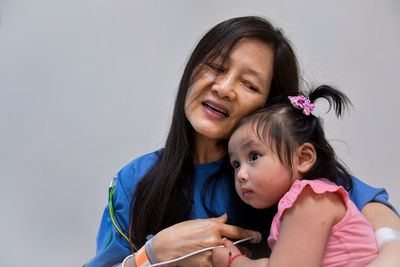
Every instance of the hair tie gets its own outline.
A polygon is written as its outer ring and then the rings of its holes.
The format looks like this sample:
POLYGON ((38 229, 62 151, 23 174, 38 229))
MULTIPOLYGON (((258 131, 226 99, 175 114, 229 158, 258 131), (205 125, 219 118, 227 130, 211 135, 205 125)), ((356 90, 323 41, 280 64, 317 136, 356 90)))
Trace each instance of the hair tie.
POLYGON ((298 109, 303 110, 303 114, 308 115, 306 116, 310 115, 311 111, 313 111, 315 107, 315 105, 308 99, 310 98, 300 95, 298 96, 288 96, 289 99, 292 106, 298 109))

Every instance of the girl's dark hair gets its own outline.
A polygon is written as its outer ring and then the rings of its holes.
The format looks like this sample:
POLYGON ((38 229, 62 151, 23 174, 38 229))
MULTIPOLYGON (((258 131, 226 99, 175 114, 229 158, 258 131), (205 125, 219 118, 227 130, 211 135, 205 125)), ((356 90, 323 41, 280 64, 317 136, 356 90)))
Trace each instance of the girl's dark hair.
MULTIPOLYGON (((297 147, 305 143, 310 143, 314 146, 317 156, 316 161, 312 167, 303 177, 303 179, 313 180, 319 178, 326 178, 335 183, 342 186, 349 191, 352 189, 352 180, 349 171, 339 162, 333 149, 327 141, 319 118, 311 114, 306 116, 300 109, 294 108, 287 97, 285 100, 279 97, 277 103, 257 111, 241 119, 234 128, 233 131, 249 123, 257 135, 263 142, 271 145, 272 149, 278 153, 279 158, 283 165, 292 170, 292 156, 297 147)), ((323 85, 309 92, 309 98, 312 103, 321 98, 327 99, 329 106, 329 110, 333 107, 337 116, 341 117, 344 111, 351 103, 345 94, 327 85, 323 85)))
MULTIPOLYGON (((220 23, 207 32, 197 45, 189 59, 180 82, 172 118, 172 122, 164 149, 159 155, 158 160, 150 169, 137 185, 136 189, 131 201, 130 228, 130 236, 139 247, 145 243, 147 234, 154 234, 167 227, 190 218, 192 210, 193 198, 193 185, 194 165, 193 161, 194 141, 194 130, 185 115, 184 107, 187 91, 191 84, 195 81, 202 66, 219 58, 226 59, 230 52, 237 42, 244 38, 255 38, 264 42, 272 47, 274 55, 273 77, 270 88, 269 98, 278 96, 297 95, 299 86, 298 65, 295 54, 290 44, 280 31, 276 29, 267 21, 259 17, 250 16, 230 19, 220 23)), ((213 175, 210 180, 217 179, 226 169, 222 169, 213 175)), ((211 208, 209 216, 214 215, 211 208)))

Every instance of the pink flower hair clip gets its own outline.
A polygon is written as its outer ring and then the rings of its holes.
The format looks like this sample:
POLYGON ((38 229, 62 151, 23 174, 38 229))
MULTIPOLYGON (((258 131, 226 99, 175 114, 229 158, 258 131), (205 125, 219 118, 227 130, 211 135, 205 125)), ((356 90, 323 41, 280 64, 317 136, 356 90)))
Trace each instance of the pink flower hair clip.
POLYGON ((313 111, 315 107, 315 105, 308 99, 310 98, 300 95, 298 96, 288 96, 289 99, 293 107, 297 108, 298 109, 303 110, 303 114, 308 115, 306 116, 310 115, 311 111, 313 111))

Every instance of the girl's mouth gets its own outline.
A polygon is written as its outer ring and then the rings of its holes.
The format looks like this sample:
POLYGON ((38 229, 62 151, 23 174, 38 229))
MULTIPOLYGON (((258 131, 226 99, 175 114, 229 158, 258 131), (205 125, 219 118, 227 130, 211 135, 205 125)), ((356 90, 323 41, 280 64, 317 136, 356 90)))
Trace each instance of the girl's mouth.
POLYGON ((250 191, 252 190, 242 188, 241 190, 242 192, 243 197, 246 198, 250 197, 251 195, 252 193, 253 195, 253 191, 250 191))

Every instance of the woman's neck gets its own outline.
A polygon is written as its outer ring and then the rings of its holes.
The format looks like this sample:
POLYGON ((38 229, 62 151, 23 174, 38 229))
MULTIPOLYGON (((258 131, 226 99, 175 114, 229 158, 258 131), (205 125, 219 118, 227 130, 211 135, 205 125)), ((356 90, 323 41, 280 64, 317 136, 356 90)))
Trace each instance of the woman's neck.
POLYGON ((220 141, 221 140, 217 140, 211 139, 199 134, 196 134, 195 139, 194 164, 204 164, 218 161, 219 160, 224 157, 227 153, 225 149, 221 146, 220 141))

